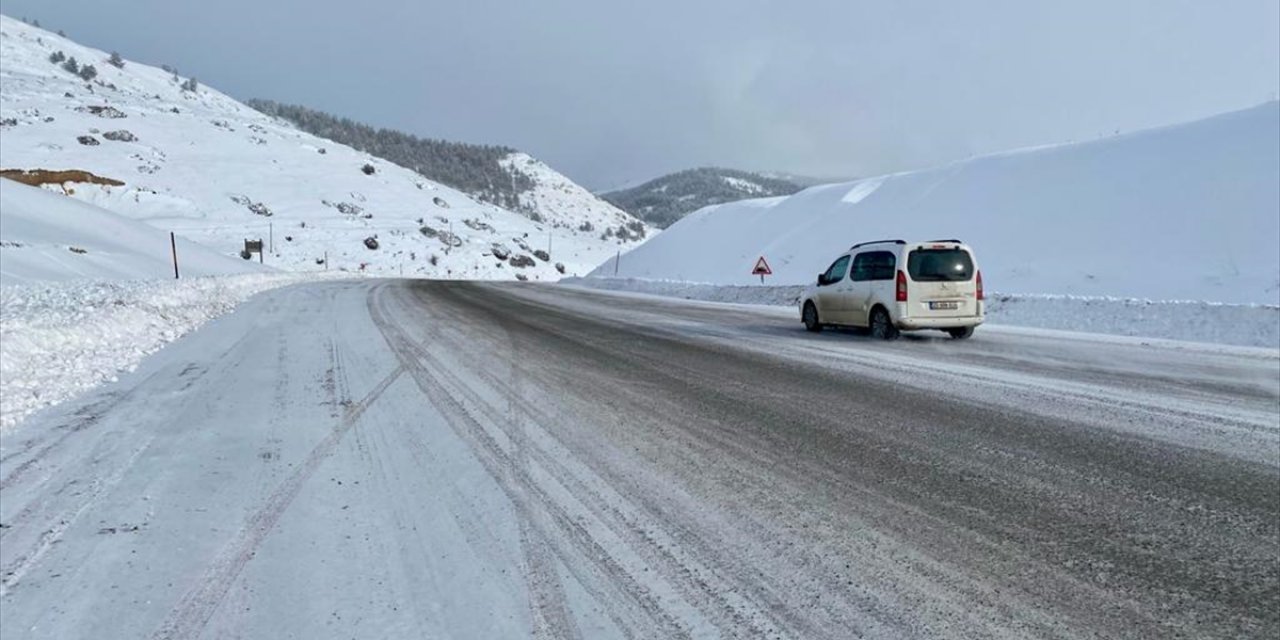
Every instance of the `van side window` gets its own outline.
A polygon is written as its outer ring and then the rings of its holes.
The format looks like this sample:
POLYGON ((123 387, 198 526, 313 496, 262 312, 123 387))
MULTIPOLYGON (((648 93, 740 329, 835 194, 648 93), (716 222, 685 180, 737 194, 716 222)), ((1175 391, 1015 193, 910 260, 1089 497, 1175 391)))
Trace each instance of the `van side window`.
POLYGON ((829 268, 824 275, 825 284, 833 284, 841 281, 847 273, 851 257, 847 255, 836 260, 829 268))
POLYGON ((855 281, 866 281, 893 280, 895 276, 896 258, 893 252, 883 251, 873 251, 859 254, 854 258, 851 277, 855 281))

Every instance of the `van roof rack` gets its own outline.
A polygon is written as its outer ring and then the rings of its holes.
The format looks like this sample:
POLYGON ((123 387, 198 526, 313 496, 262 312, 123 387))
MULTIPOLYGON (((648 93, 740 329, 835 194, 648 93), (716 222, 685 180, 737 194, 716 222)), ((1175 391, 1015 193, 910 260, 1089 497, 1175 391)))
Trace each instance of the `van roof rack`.
POLYGON ((928 241, 934 243, 952 243, 963 244, 962 240, 956 239, 940 239, 936 240, 932 240, 928 241))
POLYGON ((905 241, 900 239, 895 239, 891 240, 884 240, 870 241, 858 243, 852 246, 849 250, 855 249, 862 246, 875 244, 890 243, 901 245, 906 245, 905 241))

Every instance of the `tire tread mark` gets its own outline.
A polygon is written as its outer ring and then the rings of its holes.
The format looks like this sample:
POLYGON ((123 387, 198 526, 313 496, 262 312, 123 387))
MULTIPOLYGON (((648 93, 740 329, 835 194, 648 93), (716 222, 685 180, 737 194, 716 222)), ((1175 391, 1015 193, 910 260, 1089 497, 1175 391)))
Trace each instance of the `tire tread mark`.
POLYGON ((155 639, 194 638, 204 628, 225 597, 233 583, 306 483, 322 463, 331 456, 344 437, 356 424, 361 416, 404 371, 404 367, 398 366, 386 376, 361 400, 348 406, 340 421, 320 443, 316 445, 293 473, 275 489, 262 506, 248 518, 236 537, 215 558, 197 584, 187 591, 157 630, 150 636, 155 639))
MULTIPOLYGON (((577 548, 579 555, 610 580, 610 586, 646 618, 646 631, 660 630, 659 635, 666 638, 687 638, 691 633, 679 624, 644 587, 638 584, 607 550, 522 469, 512 462, 511 458, 458 399, 447 393, 437 377, 416 357, 424 351, 389 320, 384 309, 383 288, 371 292, 369 302, 370 315, 406 371, 445 419, 456 434, 466 442, 499 488, 505 493, 520 517, 528 521, 572 570, 572 560, 567 549, 554 543, 562 540, 577 548), (535 511, 545 515, 561 536, 556 539, 534 515, 535 511)), ((537 597, 555 597, 545 593, 537 597)))

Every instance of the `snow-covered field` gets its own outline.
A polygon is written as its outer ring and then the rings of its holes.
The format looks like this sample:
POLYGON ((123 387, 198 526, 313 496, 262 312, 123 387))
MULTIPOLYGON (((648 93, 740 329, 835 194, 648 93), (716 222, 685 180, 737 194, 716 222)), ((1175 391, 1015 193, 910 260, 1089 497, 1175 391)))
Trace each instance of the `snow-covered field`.
MULTIPOLYGON (((749 200, 705 208, 692 214, 643 245, 623 254, 616 268, 619 277, 734 285, 752 285, 751 267, 762 254, 775 271, 768 284, 797 285, 809 283, 839 254, 856 242, 886 238, 917 240, 958 237, 975 247, 988 290, 1017 293, 1278 305, 1280 296, 1280 103, 1271 103, 1194 122, 1086 143, 1030 149, 983 157, 927 170, 813 187, 789 197, 749 200)), ((599 266, 592 275, 615 276, 614 260, 599 266)))
POLYGON ((266 263, 287 270, 315 270, 327 256, 331 269, 450 278, 555 280, 562 273, 581 274, 640 241, 601 237, 606 229, 635 220, 538 162, 538 188, 527 197, 544 222, 482 203, 394 164, 302 132, 287 123, 274 120, 207 86, 183 90, 185 78, 129 60, 120 69, 107 63, 108 54, 7 17, 0 17, 0 115, 5 143, 0 148, 0 168, 9 169, 83 170, 125 184, 118 186, 77 183, 64 186, 76 198, 177 233, 229 256, 239 253, 245 239, 262 239, 275 246, 266 263), (97 77, 87 82, 48 60, 59 51, 97 69, 97 77), (512 266, 506 254, 528 256, 527 266, 512 266), (552 246, 548 261, 533 255, 552 246), (579 230, 590 221, 591 231, 579 230))
MULTIPOLYGON (((69 197, 0 178, 0 213, 3 225, 0 229, 0 284, 11 285, 53 281, 173 278, 172 248, 169 234, 159 229, 69 197)), ((180 274, 187 277, 273 271, 257 262, 219 254, 202 245, 179 237, 176 242, 180 274)))
MULTIPOLYGON (((986 311, 988 324, 1228 345, 1275 348, 1280 345, 1280 307, 1272 305, 1229 304, 1193 301, 1158 301, 1128 298, 1035 294, 1006 294, 994 292, 988 294, 986 311)), ((705 301, 782 307, 799 322, 796 305, 806 286, 721 285, 622 278, 591 277, 566 279, 560 282, 566 285, 705 301)))

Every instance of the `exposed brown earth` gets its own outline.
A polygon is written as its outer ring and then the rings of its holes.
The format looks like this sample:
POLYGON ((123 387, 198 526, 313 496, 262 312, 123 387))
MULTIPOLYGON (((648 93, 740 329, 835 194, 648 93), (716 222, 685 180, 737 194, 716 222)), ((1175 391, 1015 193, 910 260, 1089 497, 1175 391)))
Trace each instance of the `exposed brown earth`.
POLYGON ((40 186, 46 184, 56 184, 60 185, 70 182, 87 183, 112 186, 123 186, 125 182, 97 175, 90 172, 81 170, 9 169, 0 169, 0 177, 7 178, 25 184, 33 186, 40 186))

